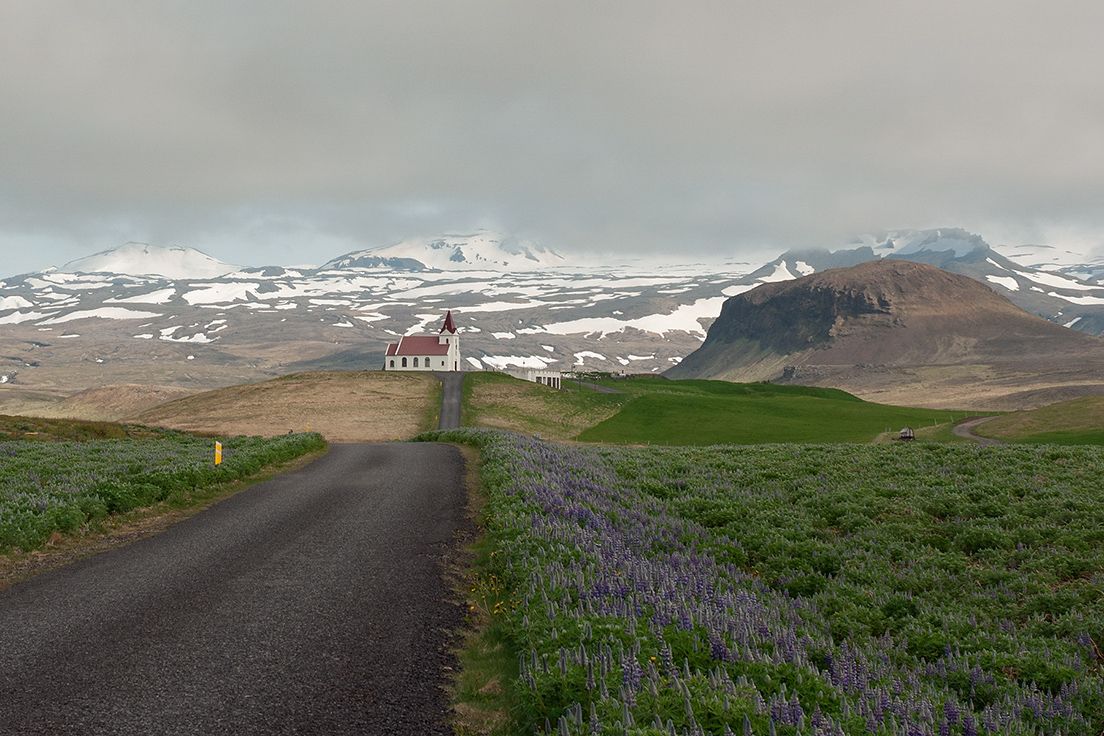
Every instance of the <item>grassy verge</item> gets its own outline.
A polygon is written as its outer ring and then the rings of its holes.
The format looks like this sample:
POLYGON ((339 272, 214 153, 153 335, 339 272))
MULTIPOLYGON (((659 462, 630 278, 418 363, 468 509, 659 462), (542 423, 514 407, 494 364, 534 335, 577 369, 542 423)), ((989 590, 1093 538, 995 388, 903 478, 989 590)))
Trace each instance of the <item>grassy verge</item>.
POLYGON ((66 440, 51 443, 25 440, 0 442, 0 551, 19 549, 27 551, 40 547, 56 533, 66 534, 78 531, 107 517, 164 502, 186 504, 189 498, 207 489, 256 476, 267 468, 322 449, 326 444, 319 434, 285 435, 273 438, 239 437, 222 439, 226 451, 222 465, 213 465, 212 440, 178 433, 163 433, 154 439, 117 439, 77 442, 66 440))
POLYGON ((470 563, 457 584, 468 608, 468 626, 457 654, 460 666, 452 685, 453 725, 456 736, 508 736, 511 732, 511 713, 516 706, 512 688, 519 672, 503 619, 511 604, 501 579, 495 571, 496 557, 500 554, 488 532, 487 498, 481 476, 482 466, 479 450, 469 444, 458 445, 465 457, 469 510, 478 530, 478 537, 470 549, 470 563))
POLYGON ((158 533, 258 483, 305 466, 325 453, 323 447, 290 460, 270 465, 253 475, 229 482, 206 486, 185 495, 177 495, 152 505, 126 512, 90 520, 84 525, 68 533, 54 532, 44 544, 31 551, 9 550, 0 554, 0 590, 39 574, 158 533))
POLYGON ((419 431, 424 432, 436 430, 439 426, 440 416, 443 394, 443 385, 440 381, 434 380, 429 404, 427 405, 420 423, 419 431))

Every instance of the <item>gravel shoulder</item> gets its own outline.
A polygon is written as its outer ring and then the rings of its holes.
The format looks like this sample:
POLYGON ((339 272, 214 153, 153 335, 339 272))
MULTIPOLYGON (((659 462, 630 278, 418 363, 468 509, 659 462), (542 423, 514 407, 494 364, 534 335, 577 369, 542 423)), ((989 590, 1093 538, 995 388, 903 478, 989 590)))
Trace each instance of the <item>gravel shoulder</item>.
POLYGON ((5 732, 25 734, 447 734, 446 667, 452 666, 452 633, 461 627, 465 615, 450 586, 446 568, 470 530, 465 513, 464 462, 457 448, 436 444, 335 445, 327 455, 302 469, 254 486, 156 535, 38 576, 0 592, 0 696, 5 732))

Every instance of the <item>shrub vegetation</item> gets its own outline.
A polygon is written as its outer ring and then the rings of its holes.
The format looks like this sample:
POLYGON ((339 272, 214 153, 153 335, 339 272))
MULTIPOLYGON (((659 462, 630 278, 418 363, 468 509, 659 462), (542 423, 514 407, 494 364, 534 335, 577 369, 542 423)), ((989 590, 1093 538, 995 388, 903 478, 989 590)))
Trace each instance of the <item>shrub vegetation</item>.
POLYGON ((167 500, 182 500, 200 489, 253 476, 269 465, 285 461, 325 447, 323 439, 317 434, 286 435, 275 438, 244 437, 224 439, 225 453, 223 465, 213 465, 213 439, 161 431, 157 439, 124 439, 44 442, 29 440, 0 441, 0 551, 15 548, 29 550, 39 546, 55 532, 69 532, 107 516, 167 500))
POLYGON ((499 601, 488 606, 495 635, 508 642, 518 660, 511 691, 516 733, 574 734, 1098 734, 1104 722, 1104 483, 1104 451, 1092 447, 932 445, 795 445, 650 449, 553 445, 503 433, 464 430, 432 437, 480 446, 488 546, 480 574, 496 581, 499 601))

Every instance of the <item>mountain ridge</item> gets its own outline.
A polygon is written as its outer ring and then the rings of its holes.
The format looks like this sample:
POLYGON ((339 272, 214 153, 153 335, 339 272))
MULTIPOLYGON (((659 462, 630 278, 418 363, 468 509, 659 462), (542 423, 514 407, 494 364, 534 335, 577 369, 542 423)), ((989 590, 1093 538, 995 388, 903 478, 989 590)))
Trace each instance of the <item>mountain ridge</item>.
POLYGON ((949 390, 958 382, 998 403, 1001 396, 1081 384, 1096 385, 1089 393, 1104 393, 1104 340, 1053 324, 1028 313, 976 280, 923 263, 885 259, 762 285, 727 300, 701 347, 666 373, 673 378, 715 378, 744 381, 779 380, 837 387, 869 397, 892 393, 920 394, 938 387, 956 401, 968 399, 968 392, 949 390), (923 377, 924 373, 943 372, 939 382, 923 377))
POLYGON ((1052 322, 1091 334, 1104 334, 1104 263, 1097 264, 1087 257, 1079 265, 1066 265, 1050 269, 1026 265, 1011 258, 1003 252, 990 246, 982 237, 959 228, 939 228, 928 230, 906 230, 886 231, 857 238, 846 248, 836 250, 822 249, 804 249, 787 251, 747 276, 744 284, 783 280, 833 268, 846 267, 877 260, 905 260, 929 264, 951 272, 971 277, 1005 296, 1022 308, 1052 322))
POLYGON ((568 265, 567 260, 555 251, 533 243, 521 241, 499 234, 481 230, 468 234, 445 234, 431 238, 411 238, 392 245, 364 249, 344 254, 325 263, 317 270, 322 271, 355 268, 391 268, 399 270, 463 270, 476 269, 522 271, 552 268, 568 265))

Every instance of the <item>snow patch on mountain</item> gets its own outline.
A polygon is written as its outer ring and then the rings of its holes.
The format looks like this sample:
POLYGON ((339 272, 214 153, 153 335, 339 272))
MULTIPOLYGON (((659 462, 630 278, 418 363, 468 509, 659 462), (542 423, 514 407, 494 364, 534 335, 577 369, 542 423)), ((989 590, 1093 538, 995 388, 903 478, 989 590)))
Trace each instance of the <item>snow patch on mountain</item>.
POLYGON ((33 307, 35 305, 25 298, 18 296, 6 296, 4 297, 0 297, 0 311, 33 307))
POLYGON ((117 307, 102 307, 97 309, 83 310, 76 311, 65 315, 42 321, 40 324, 45 325, 59 324, 72 321, 92 318, 122 320, 160 317, 161 314, 117 307))
POLYGON ((240 301, 253 297, 253 293, 260 288, 260 284, 255 282, 226 282, 207 285, 184 294, 182 298, 190 305, 205 305, 222 304, 240 301))
POLYGON ((10 314, 0 317, 0 324, 19 324, 48 316, 50 313, 38 312, 34 311, 24 312, 17 311, 10 314))
POLYGON ((1029 268, 1050 271, 1062 270, 1068 268, 1082 266, 1092 260, 1086 258, 1086 254, 1057 246, 1030 244, 1014 245, 1002 244, 993 246, 993 250, 1029 268))
POLYGON ((1042 285, 1054 288, 1082 291, 1089 291, 1096 290, 1100 288, 1094 285, 1081 283, 1072 279, 1048 272, 1037 272, 1030 273, 1019 273, 1019 275, 1029 280, 1042 285))
POLYGON ((998 284, 1011 291, 1019 291, 1019 284, 1015 278, 990 275, 987 274, 985 277, 989 282, 998 284))
POLYGON ((630 328, 663 336, 672 331, 680 331, 705 336, 706 331, 700 321, 704 319, 715 319, 727 297, 722 296, 699 299, 692 303, 680 305, 672 312, 664 314, 653 314, 638 318, 623 320, 612 317, 594 317, 549 324, 540 327, 518 329, 517 334, 550 334, 561 335, 598 333, 601 338, 609 334, 622 332, 630 328))
MULTIPOLYGON (((527 356, 507 355, 503 356, 489 355, 482 356, 482 362, 497 369, 504 369, 509 367, 528 368, 532 368, 540 370, 546 369, 551 363, 556 362, 555 359, 547 358, 540 356, 527 356)), ((469 361, 473 360, 469 357, 469 361)))
POLYGON ((195 279, 216 278, 238 270, 237 266, 226 264, 194 248, 178 246, 162 246, 136 242, 128 242, 122 246, 69 262, 62 266, 58 275, 69 274, 107 273, 137 276, 157 276, 174 279, 195 279))
POLYGON ((1074 304, 1083 305, 1104 305, 1104 297, 1088 296, 1078 296, 1064 295, 1049 291, 1048 295, 1074 304))
POLYGON ((770 283, 791 280, 798 278, 788 269, 786 261, 783 260, 775 265, 772 273, 760 277, 759 281, 765 283, 770 283))
POLYGON ((175 288, 168 288, 128 297, 112 298, 106 300, 106 303, 129 303, 152 304, 164 304, 171 300, 175 293, 175 288))

